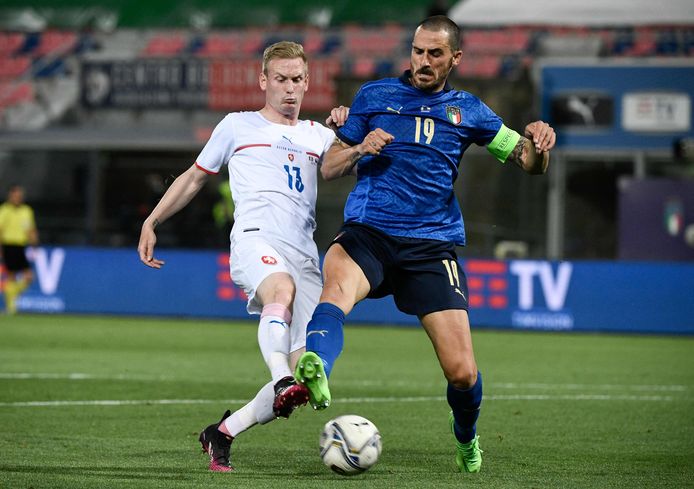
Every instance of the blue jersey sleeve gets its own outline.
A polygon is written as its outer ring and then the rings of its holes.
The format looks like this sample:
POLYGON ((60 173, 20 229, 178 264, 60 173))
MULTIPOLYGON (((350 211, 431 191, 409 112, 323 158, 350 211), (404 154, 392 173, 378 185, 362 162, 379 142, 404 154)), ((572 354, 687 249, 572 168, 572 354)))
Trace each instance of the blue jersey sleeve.
POLYGON ((362 86, 355 96, 351 106, 348 118, 344 126, 343 126, 336 131, 336 134, 339 139, 351 146, 360 144, 370 131, 369 126, 369 115, 367 109, 368 103, 364 88, 362 86))
POLYGON ((492 141, 502 127, 502 119, 480 100, 475 98, 477 103, 473 113, 475 121, 471 124, 472 128, 471 138, 474 143, 480 146, 485 146, 492 142, 492 141))

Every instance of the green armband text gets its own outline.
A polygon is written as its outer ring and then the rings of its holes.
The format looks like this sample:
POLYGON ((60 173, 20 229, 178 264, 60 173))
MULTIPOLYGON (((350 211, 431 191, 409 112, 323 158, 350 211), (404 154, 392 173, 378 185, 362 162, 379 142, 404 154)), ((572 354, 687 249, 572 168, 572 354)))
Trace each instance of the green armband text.
POLYGON ((501 127, 492 141, 487 146, 487 150, 493 155, 502 163, 504 163, 515 147, 520 139, 520 134, 502 124, 501 127))

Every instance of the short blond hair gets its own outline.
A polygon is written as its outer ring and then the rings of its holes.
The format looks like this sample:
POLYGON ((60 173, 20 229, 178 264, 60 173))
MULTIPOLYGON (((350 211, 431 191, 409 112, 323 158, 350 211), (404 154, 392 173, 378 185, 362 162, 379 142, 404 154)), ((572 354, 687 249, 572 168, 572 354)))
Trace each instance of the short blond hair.
POLYGON ((274 59, 292 59, 299 58, 303 60, 305 67, 307 73, 308 71, 308 61, 302 45, 298 43, 289 41, 280 41, 269 46, 263 51, 262 70, 263 74, 267 75, 267 66, 270 61, 274 59))

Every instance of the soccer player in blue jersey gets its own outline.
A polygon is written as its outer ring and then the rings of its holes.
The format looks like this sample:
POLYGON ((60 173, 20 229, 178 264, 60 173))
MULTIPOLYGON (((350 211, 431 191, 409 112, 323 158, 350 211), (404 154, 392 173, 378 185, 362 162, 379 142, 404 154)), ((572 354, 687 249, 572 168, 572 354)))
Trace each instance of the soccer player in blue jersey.
POLYGON ((360 300, 392 294, 398 309, 418 317, 432 342, 447 382, 447 399, 451 408, 450 425, 456 440, 456 463, 461 471, 479 472, 482 461, 476 427, 482 396, 482 379, 475 361, 469 323, 466 278, 457 260, 455 245, 466 245, 463 221, 453 187, 461 157, 470 144, 484 145, 499 162, 512 162, 531 174, 545 174, 556 138, 553 128, 540 120, 527 124, 522 135, 504 125, 498 116, 478 98, 466 92, 451 89, 446 78, 461 59, 459 27, 445 16, 430 16, 415 30, 411 53, 411 68, 400 77, 366 83, 356 94, 346 124, 337 131, 337 139, 326 154, 321 171, 326 180, 356 172, 357 181, 345 205, 343 226, 327 252, 323 267, 324 287, 319 303, 307 328, 306 351, 299 360, 294 376, 308 387, 313 408, 324 409, 332 402, 327 380, 343 345, 343 325, 345 317, 360 300))

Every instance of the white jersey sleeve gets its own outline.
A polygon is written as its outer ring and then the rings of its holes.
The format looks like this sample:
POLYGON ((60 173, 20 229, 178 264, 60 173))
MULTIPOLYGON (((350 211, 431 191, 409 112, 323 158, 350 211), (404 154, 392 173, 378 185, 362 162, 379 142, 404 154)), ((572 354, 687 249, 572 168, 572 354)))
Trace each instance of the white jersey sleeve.
POLYGON ((232 120, 232 114, 228 114, 223 120, 219 122, 213 131, 211 136, 196 160, 196 166, 207 173, 218 174, 223 164, 227 164, 232 154, 234 146, 234 130, 232 120))

